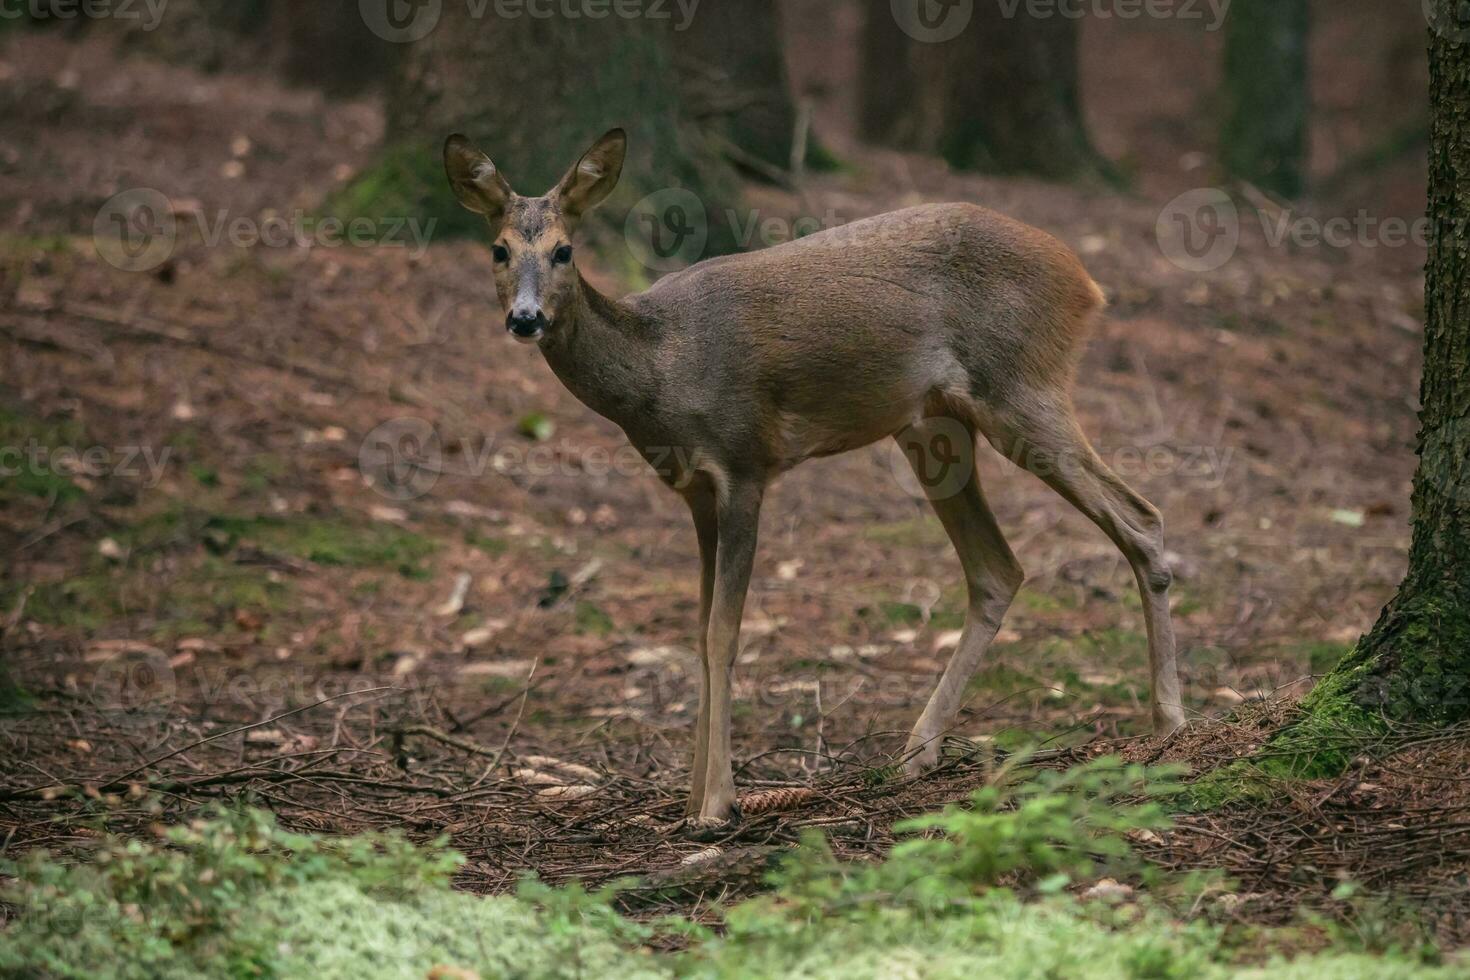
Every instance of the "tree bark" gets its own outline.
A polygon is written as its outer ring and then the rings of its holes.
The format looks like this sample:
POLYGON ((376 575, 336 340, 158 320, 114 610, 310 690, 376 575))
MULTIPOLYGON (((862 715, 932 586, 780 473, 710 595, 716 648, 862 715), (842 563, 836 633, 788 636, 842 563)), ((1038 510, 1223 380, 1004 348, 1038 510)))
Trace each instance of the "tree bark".
POLYGON ((685 87, 684 98, 690 114, 729 141, 741 156, 747 155, 759 163, 784 170, 791 167, 797 117, 784 58, 777 0, 722 0, 701 6, 685 27, 675 30, 674 45, 685 87))
POLYGON ((1224 114, 1219 151, 1226 173, 1282 196, 1293 197, 1302 192, 1308 147, 1307 128, 1310 105, 1308 69, 1309 0, 1236 0, 1227 19, 1223 84, 1224 114))
POLYGON ((1054 9, 1048 16, 1030 16, 1024 4, 1007 14, 1008 6, 998 3, 975 3, 971 22, 954 39, 941 43, 918 43, 915 52, 921 76, 930 75, 926 96, 938 109, 928 114, 937 121, 937 149, 955 168, 1066 179, 1109 173, 1109 169, 1092 146, 1081 115, 1078 60, 1079 20, 1054 9))
POLYGON ((912 127, 905 127, 919 94, 910 57, 914 42, 901 28, 886 0, 869 0, 865 8, 865 18, 860 39, 858 91, 858 124, 860 136, 871 143, 901 145, 913 139, 912 127))
MULTIPOLYGON (((998 3, 975 3, 968 22, 952 37, 929 33, 937 22, 902 23, 888 0, 870 0, 861 40, 859 90, 859 130, 870 141, 942 154, 955 168, 1066 179, 1093 175, 1112 176, 1112 171, 1092 146, 1081 115, 1078 68, 1079 21, 1057 9, 1048 16, 1029 16, 1024 4, 1013 9, 998 3)), ((963 6, 930 4, 929 15, 962 16, 963 6)))
POLYGON ((269 17, 273 60, 282 76, 290 83, 318 88, 333 96, 355 95, 377 84, 385 83, 392 64, 395 46, 372 33, 366 24, 357 3, 344 0, 271 0, 269 17))
POLYGON ((1412 538, 1407 576, 1369 634, 1317 687, 1307 701, 1310 717, 1321 722, 1340 718, 1445 723, 1470 720, 1470 266, 1470 42, 1470 22, 1456 22, 1458 0, 1436 0, 1430 40, 1431 140, 1429 163, 1429 216, 1433 236, 1426 268, 1426 322, 1417 470, 1412 501, 1412 538))
POLYGON ((618 192, 599 210, 601 225, 620 224, 629 207, 652 191, 676 187, 692 191, 704 201, 709 218, 710 252, 727 250, 734 236, 721 234, 728 224, 720 216, 739 198, 732 173, 688 119, 673 65, 673 33, 665 23, 647 18, 499 17, 493 4, 477 19, 470 4, 445 2, 437 26, 398 56, 387 99, 386 140, 378 162, 331 202, 338 217, 428 215, 438 219, 437 233, 482 234, 483 221, 457 207, 446 185, 440 151, 447 134, 462 131, 490 155, 518 193, 537 196, 547 191, 598 137, 617 125, 629 131, 629 153, 618 192))

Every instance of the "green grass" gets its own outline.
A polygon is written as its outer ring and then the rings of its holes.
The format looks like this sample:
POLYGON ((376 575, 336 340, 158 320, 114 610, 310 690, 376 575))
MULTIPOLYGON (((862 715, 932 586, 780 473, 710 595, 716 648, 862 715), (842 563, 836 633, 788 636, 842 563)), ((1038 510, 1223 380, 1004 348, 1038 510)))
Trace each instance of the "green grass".
POLYGON ((929 546, 947 543, 948 539, 943 527, 936 519, 928 517, 917 517, 906 520, 868 525, 861 532, 866 539, 879 543, 912 546, 929 546))
MULTIPOLYGON (((34 583, 25 613, 39 623, 93 633, 121 620, 159 640, 200 633, 236 630, 234 613, 241 609, 267 615, 289 612, 293 594, 286 584, 273 581, 265 568, 232 560, 239 546, 250 545, 271 553, 338 567, 385 570, 420 580, 430 575, 426 563, 438 547, 434 541, 393 525, 359 523, 345 518, 230 517, 175 507, 140 518, 112 534, 129 556, 119 565, 94 556, 77 572, 58 582, 34 583), (169 555, 160 572, 154 556, 169 555)), ((11 608, 24 585, 16 583, 0 588, 0 607, 11 608)))
POLYGON ((510 544, 502 538, 491 537, 474 530, 467 530, 464 534, 465 543, 486 555, 492 557, 501 557, 510 551, 510 544))
POLYGON ((263 569, 237 565, 214 556, 204 555, 164 580, 135 567, 102 565, 59 582, 35 585, 26 607, 27 616, 43 624, 95 633, 115 621, 147 621, 152 639, 170 639, 192 634, 235 629, 234 612, 239 609, 267 612, 283 609, 290 594, 284 585, 271 581, 263 569))
POLYGON ((365 524, 343 519, 298 517, 294 518, 213 516, 205 524, 205 530, 220 536, 222 548, 245 542, 272 551, 325 565, 361 568, 391 566, 407 577, 422 578, 427 573, 421 563, 437 550, 436 542, 394 525, 378 523, 365 524))
POLYGON ((1127 835, 1170 826, 1164 801, 1179 789, 1172 774, 1103 759, 1065 771, 1029 773, 1012 764, 960 805, 898 825, 901 840, 883 861, 840 861, 815 831, 779 862, 765 895, 723 909, 720 932, 680 917, 636 922, 614 910, 616 887, 597 893, 525 880, 511 896, 479 897, 450 888, 450 876, 463 860, 441 842, 415 847, 393 833, 331 839, 287 832, 260 811, 223 811, 147 840, 104 839, 74 862, 38 852, 0 867, 10 880, 3 898, 21 909, 0 940, 0 975, 74 977, 421 977, 442 966, 487 977, 804 978, 1100 978, 1104 980, 1463 977, 1466 963, 1444 963, 1433 946, 1354 905, 1354 940, 1332 951, 1290 959, 1270 952, 1275 942, 1294 946, 1295 932, 1253 927, 1247 943, 1237 943, 1205 918, 1192 916, 1230 883, 1151 868, 1133 853, 1127 835), (1137 893, 1124 904, 1080 903, 1066 888, 1102 875, 1132 881, 1137 893), (1360 922, 1384 924, 1365 938, 1360 922), (1257 966, 1237 965, 1243 953, 1257 966))
POLYGON ((0 502, 25 498, 66 503, 82 498, 85 494, 81 488, 57 468, 52 454, 58 450, 85 451, 88 447, 84 430, 77 421, 65 419, 41 419, 25 413, 0 407, 0 502))
POLYGON ((615 624, 610 615, 595 604, 585 599, 577 603, 575 609, 575 616, 576 628, 579 633, 605 636, 614 631, 615 624))

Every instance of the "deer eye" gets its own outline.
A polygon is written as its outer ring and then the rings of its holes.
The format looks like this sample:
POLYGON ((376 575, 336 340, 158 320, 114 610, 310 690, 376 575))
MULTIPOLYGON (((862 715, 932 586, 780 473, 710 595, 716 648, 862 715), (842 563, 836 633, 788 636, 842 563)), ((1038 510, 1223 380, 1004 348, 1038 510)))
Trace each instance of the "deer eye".
POLYGON ((553 264, 563 265, 571 262, 573 253, 571 245, 561 245, 553 252, 552 259, 553 264))
POLYGON ((492 256, 495 263, 499 264, 503 264, 509 261, 509 251, 503 245, 495 244, 492 248, 492 256))

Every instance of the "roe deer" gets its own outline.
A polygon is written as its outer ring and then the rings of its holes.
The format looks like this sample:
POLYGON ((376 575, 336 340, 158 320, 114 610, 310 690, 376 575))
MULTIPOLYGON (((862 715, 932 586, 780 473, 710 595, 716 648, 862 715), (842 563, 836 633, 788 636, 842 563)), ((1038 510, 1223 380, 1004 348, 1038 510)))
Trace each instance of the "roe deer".
POLYGON ((518 197, 493 162, 458 134, 444 146, 448 179, 462 205, 486 217, 493 234, 493 277, 511 335, 539 346, 552 371, 581 402, 618 425, 691 509, 702 563, 699 648, 703 669, 688 815, 709 823, 737 816, 731 760, 731 685, 763 494, 774 477, 801 462, 894 438, 919 470, 932 440, 956 430, 969 442, 961 485, 927 494, 960 558, 969 593, 963 636, 908 740, 908 765, 915 771, 938 763, 943 737, 1024 576, 983 496, 972 454, 978 435, 1037 475, 1102 529, 1127 557, 1141 593, 1150 654, 1152 716, 1156 731, 1167 733, 1183 724, 1160 514, 1100 461, 1075 420, 1070 394, 1080 344, 1105 299, 1072 251, 1044 232, 970 204, 925 205, 885 214, 755 252, 702 261, 620 301, 601 296, 577 273, 571 242, 579 219, 614 189, 624 163, 626 136, 617 128, 600 138, 545 197, 518 197))

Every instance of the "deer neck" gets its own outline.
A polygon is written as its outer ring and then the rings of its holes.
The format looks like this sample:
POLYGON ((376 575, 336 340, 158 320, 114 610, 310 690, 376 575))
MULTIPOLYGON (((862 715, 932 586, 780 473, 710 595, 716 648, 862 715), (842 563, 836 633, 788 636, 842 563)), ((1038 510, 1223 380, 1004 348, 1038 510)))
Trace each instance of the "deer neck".
POLYGON ((651 411, 655 398, 654 365, 658 336, 656 328, 626 305, 602 295, 579 275, 577 293, 569 316, 563 316, 541 348, 549 366, 566 387, 585 405, 624 428, 651 411))

